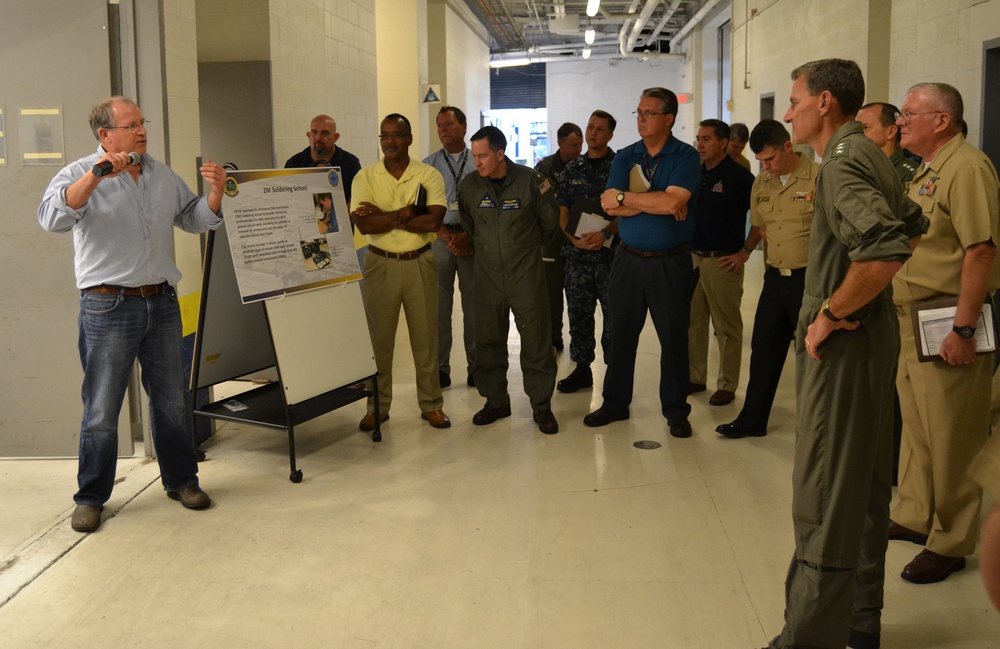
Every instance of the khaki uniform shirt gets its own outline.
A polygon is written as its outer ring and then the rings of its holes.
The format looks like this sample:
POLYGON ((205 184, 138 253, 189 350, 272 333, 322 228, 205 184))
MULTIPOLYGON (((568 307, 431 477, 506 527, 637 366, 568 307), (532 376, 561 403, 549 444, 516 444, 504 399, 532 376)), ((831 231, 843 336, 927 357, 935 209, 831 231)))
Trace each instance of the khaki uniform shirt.
POLYGON ((779 179, 762 170, 755 180, 752 188, 750 215, 752 225, 762 228, 766 234, 765 262, 772 267, 791 270, 806 267, 812 221, 816 181, 819 165, 800 154, 798 163, 784 187, 779 179))
MULTIPOLYGON (((965 251, 970 245, 990 240, 1000 245, 1000 183, 995 169, 985 154, 968 144, 961 134, 957 134, 913 177, 907 195, 920 206, 924 215, 930 219, 930 228, 908 261, 893 279, 894 301, 902 306, 941 295, 959 296, 965 251)), ((1000 288, 1000 267, 994 263, 988 289, 1000 288)))
POLYGON ((732 159, 748 171, 752 171, 750 162, 745 155, 742 153, 732 159))
MULTIPOLYGON (((411 158, 399 181, 390 174, 381 160, 364 168, 355 176, 352 186, 353 205, 357 206, 364 202, 372 203, 385 212, 395 211, 413 203, 416 197, 419 185, 423 185, 427 193, 427 205, 448 206, 443 177, 437 170, 426 164, 411 158)), ((389 252, 404 252, 416 250, 436 240, 436 232, 414 233, 399 229, 393 229, 384 233, 364 235, 368 243, 389 252)))

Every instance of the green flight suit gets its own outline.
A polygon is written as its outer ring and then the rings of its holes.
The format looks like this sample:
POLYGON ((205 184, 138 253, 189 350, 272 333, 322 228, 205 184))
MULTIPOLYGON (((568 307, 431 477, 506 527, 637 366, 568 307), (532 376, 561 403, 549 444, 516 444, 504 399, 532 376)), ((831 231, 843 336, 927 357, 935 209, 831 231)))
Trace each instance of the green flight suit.
POLYGON ((854 314, 836 314, 861 323, 855 331, 836 330, 817 348, 822 358, 818 363, 807 354, 804 342, 807 327, 816 319, 822 303, 839 287, 853 262, 878 261, 904 261, 910 257, 909 238, 926 232, 928 222, 914 203, 905 197, 899 178, 885 154, 864 135, 862 125, 854 120, 841 126, 829 140, 818 175, 804 293, 796 337, 797 421, 793 482, 793 524, 796 549, 786 580, 785 628, 770 644, 770 648, 845 648, 850 630, 879 634, 891 484, 892 401, 894 368, 899 349, 899 334, 890 286, 854 314))
POLYGON ((542 242, 551 238, 559 223, 559 212, 555 197, 556 189, 540 174, 505 157, 508 172, 500 185, 476 173, 468 174, 458 186, 459 209, 463 228, 473 242, 476 251, 474 271, 476 351, 475 384, 489 407, 509 407, 510 401, 507 385, 509 317, 512 311, 521 340, 520 360, 524 387, 535 414, 549 409, 556 378, 557 365, 551 350, 552 333, 541 251, 542 242))

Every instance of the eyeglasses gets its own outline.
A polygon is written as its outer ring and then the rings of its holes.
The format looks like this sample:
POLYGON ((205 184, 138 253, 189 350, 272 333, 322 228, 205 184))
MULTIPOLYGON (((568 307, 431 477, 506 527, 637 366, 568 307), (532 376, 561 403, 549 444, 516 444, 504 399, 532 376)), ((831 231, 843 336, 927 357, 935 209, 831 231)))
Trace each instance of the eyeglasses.
POLYGON ((914 116, 928 114, 935 114, 944 113, 945 111, 936 110, 932 111, 913 112, 905 111, 901 113, 896 114, 897 119, 902 121, 904 125, 905 124, 909 124, 914 116))
POLYGON ((411 136, 411 133, 380 133, 378 137, 380 141, 393 140, 400 141, 407 137, 411 136))
POLYGON ((663 112, 636 110, 637 111, 632 111, 632 115, 644 119, 650 119, 656 116, 666 115, 668 113, 663 112))
POLYGON ((110 130, 119 129, 126 130, 130 133, 135 133, 138 129, 147 127, 145 126, 150 123, 149 120, 142 119, 141 121, 124 126, 118 126, 106 127, 110 130))

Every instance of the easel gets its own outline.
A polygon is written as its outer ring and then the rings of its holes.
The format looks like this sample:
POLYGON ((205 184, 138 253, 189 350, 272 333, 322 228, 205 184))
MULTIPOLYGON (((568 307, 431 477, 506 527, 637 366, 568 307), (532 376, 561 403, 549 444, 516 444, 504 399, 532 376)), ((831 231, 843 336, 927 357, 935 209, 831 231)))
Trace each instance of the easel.
MULTIPOLYGON (((270 368, 277 369, 278 380, 228 399, 207 404, 193 409, 193 416, 237 422, 288 431, 290 481, 300 483, 304 474, 296 468, 294 426, 378 392, 377 374, 358 283, 354 282, 261 302, 242 304, 224 225, 208 236, 191 383, 192 392, 270 368), (312 338, 316 331, 337 333, 332 337, 312 338), (363 387, 364 380, 372 380, 372 391, 363 387)), ((372 442, 381 442, 379 407, 375 398, 375 428, 371 435, 372 442)))

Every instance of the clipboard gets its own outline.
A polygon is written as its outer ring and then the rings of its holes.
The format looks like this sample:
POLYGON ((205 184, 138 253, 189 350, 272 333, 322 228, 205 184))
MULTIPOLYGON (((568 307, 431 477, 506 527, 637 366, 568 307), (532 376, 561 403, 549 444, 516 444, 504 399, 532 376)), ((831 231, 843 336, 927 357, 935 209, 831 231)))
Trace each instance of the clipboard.
MULTIPOLYGON (((578 238, 595 231, 600 231, 608 225, 613 219, 603 209, 599 203, 585 199, 579 199, 573 202, 565 231, 578 238)), ((615 237, 604 240, 603 247, 609 249, 615 237)))
MULTIPOLYGON (((952 296, 921 301, 913 304, 910 309, 918 360, 922 363, 941 359, 939 352, 941 343, 946 335, 952 331, 958 300, 958 296, 952 296)), ((993 310, 991 302, 985 302, 981 307, 980 313, 977 319, 975 337, 977 355, 990 355, 996 351, 996 333, 993 310)))

